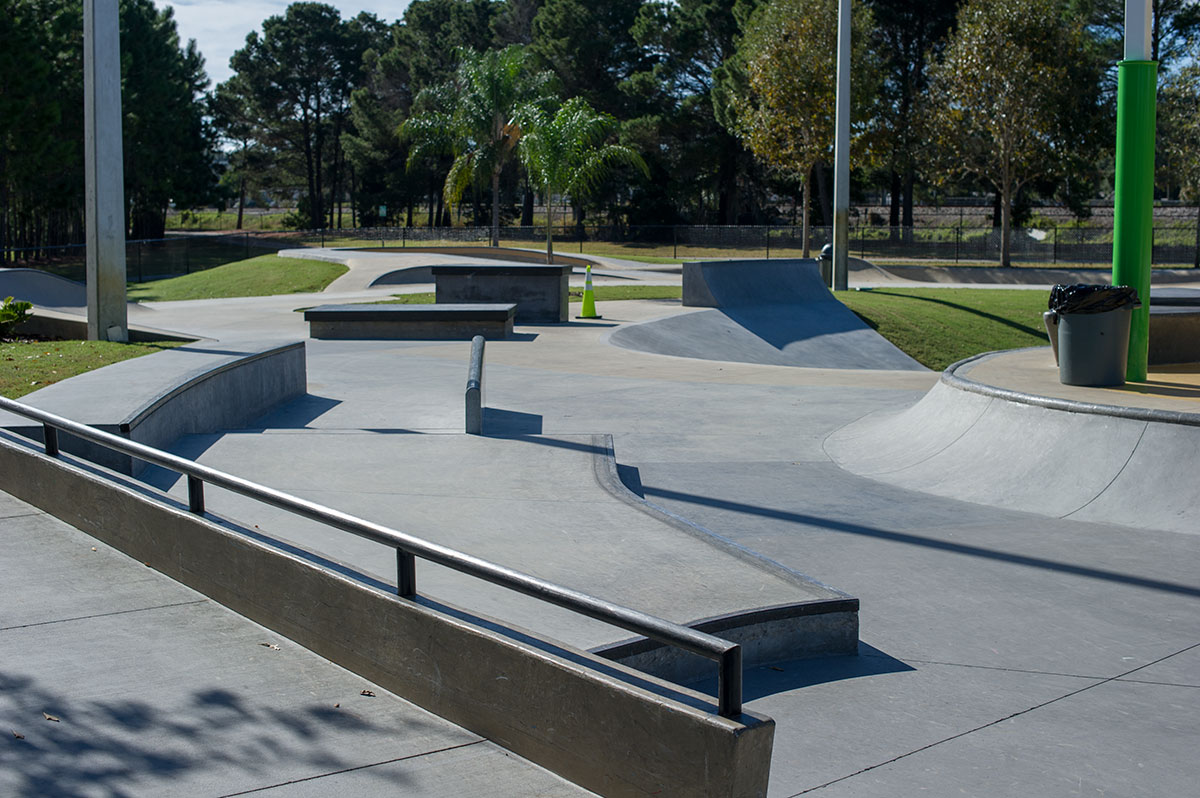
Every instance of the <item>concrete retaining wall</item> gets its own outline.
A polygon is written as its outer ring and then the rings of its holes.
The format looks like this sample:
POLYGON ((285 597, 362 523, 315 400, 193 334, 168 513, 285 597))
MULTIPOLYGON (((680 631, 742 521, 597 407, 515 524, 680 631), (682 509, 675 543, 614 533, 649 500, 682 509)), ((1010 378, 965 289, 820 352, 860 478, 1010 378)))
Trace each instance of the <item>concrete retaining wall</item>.
POLYGON ((505 634, 501 626, 421 600, 405 600, 236 533, 0 437, 0 489, 50 513, 219 602, 389 690, 591 790, 607 796, 674 796, 765 797, 775 722, 750 714, 728 720, 715 714, 712 699, 673 686, 586 653, 518 632, 505 634))

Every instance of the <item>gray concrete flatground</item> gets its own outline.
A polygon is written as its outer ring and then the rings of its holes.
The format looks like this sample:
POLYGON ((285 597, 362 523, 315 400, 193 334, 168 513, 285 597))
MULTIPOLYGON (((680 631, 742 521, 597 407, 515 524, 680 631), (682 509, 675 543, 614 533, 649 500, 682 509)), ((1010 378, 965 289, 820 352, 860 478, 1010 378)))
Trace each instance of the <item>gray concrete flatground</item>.
MULTIPOLYGON (((747 706, 777 720, 771 796, 930 796, 1191 795, 1200 777, 1200 535, 1070 520, 932 496, 848 473, 832 463, 823 446, 829 435, 869 414, 899 410, 918 401, 938 378, 929 372, 801 368, 672 357, 619 349, 605 339, 618 325, 680 313, 677 302, 601 303, 602 322, 520 327, 514 340, 488 344, 488 403, 497 433, 569 440, 598 433, 612 434, 626 482, 654 503, 785 565, 862 599, 860 653, 855 657, 782 661, 746 672, 747 706)), ((362 346, 355 352, 313 341, 309 349, 309 395, 261 420, 255 430, 182 439, 178 450, 214 456, 228 470, 287 488, 314 478, 315 465, 289 472, 286 455, 316 456, 333 441, 371 440, 360 463, 321 457, 340 487, 329 501, 381 502, 371 484, 353 485, 354 470, 385 480, 384 446, 455 444, 469 343, 425 343, 362 346), (247 448, 255 435, 276 452, 273 465, 247 448)), ((218 338, 248 327, 258 336, 294 337, 300 326, 294 297, 223 303, 161 303, 156 326, 207 331, 218 338)), ((381 492, 424 494, 407 512, 413 533, 442 522, 430 484, 453 485, 458 470, 449 456, 432 471, 381 492)), ((155 705, 191 718, 195 688, 217 682, 212 672, 175 680, 155 705)), ((224 738, 208 741, 241 781, 241 749, 228 739, 257 741, 259 736, 234 724, 224 738)), ((143 650, 142 660, 188 645, 202 624, 182 621, 161 632, 165 645, 143 650)), ((524 475, 518 458, 501 484, 506 492, 535 499, 541 475, 524 475)), ((154 771, 162 747, 147 741, 123 771, 154 771)), ((247 632, 248 658, 295 652, 284 640, 276 653, 247 632)), ((2 650, 7 672, 36 677, 7 643, 2 650)), ((53 665, 70 641, 31 647, 53 665)), ((249 689, 252 718, 273 718, 262 696, 249 689)), ((462 513, 461 492, 446 497, 446 520, 462 513)), ((64 589, 36 593, 22 580, 17 591, 60 600, 64 589)), ((68 674, 48 687, 84 691, 68 674)), ((665 561, 659 569, 663 581, 682 577, 665 561)), ((95 588, 83 593, 121 597, 123 589, 95 588)), ((337 703, 342 693, 333 690, 312 700, 337 703)), ((28 708, 37 722, 43 693, 28 708)), ((541 503, 571 503, 567 492, 541 503)), ((264 751, 282 747, 267 734, 264 751)), ((30 567, 13 558, 17 574, 30 567)))
POLYGON ((465 795, 569 797, 591 794, 357 677, 6 494, 0 493, 0 582, 5 586, 0 624, 0 794, 14 798, 74 798, 82 796, 229 796, 249 793, 277 796, 383 793, 454 798, 465 795))

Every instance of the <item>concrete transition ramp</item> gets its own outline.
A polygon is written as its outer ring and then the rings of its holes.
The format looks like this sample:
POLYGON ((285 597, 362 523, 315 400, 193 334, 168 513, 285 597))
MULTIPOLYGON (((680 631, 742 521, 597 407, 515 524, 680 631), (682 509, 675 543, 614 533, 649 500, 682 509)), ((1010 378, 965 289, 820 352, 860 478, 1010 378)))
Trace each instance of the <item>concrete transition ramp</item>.
POLYGON ((621 347, 659 354, 703 359, 775 365, 828 368, 920 370, 924 367, 872 330, 831 294, 821 281, 816 260, 785 259, 781 260, 696 262, 683 264, 683 305, 713 308, 621 328, 613 332, 609 342, 621 347))
POLYGON ((999 354, 993 352, 952 365, 933 389, 915 405, 895 413, 869 415, 833 433, 825 442, 825 451, 842 469, 907 489, 1004 508, 1028 511, 1050 516, 1194 534, 1200 529, 1200 500, 1195 493, 1195 474, 1200 461, 1200 414, 1089 404, 1077 401, 1034 396, 977 382, 967 376, 972 367, 999 354))
POLYGON ((35 269, 19 268, 0 268, 0 300, 11 295, 18 300, 31 302, 36 306, 48 308, 86 308, 87 302, 85 284, 35 269))

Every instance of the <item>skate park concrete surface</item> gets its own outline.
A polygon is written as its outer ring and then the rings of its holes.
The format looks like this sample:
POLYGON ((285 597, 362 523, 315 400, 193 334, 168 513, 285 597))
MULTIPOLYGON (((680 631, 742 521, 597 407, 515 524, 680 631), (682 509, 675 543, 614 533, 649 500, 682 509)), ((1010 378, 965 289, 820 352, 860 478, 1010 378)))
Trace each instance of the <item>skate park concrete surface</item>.
MULTIPOLYGON (((468 342, 307 342, 308 393, 241 428, 181 437, 172 450, 243 476, 428 537, 444 535, 507 562, 564 573, 573 550, 586 589, 600 589, 624 566, 659 582, 620 600, 693 620, 713 614, 731 580, 693 570, 697 542, 761 562, 767 592, 793 589, 788 571, 860 600, 857 655, 780 659, 746 668, 746 707, 776 720, 769 795, 1187 795, 1195 790, 1200 729, 1200 537, 1195 532, 1197 451, 1187 414, 1196 413, 1192 370, 1155 372, 1150 383, 1120 391, 1056 386, 1048 348, 984 358, 959 366, 956 382, 912 368, 797 367, 656 354, 611 345, 609 337, 644 322, 696 313, 674 301, 601 302, 602 321, 518 326, 514 339, 487 343, 485 436, 461 435, 468 342), (670 606, 701 588, 711 591, 709 607, 670 606), (596 475, 609 462, 632 498, 596 475), (670 525, 660 512, 686 520, 695 535, 670 525), (925 483, 905 476, 924 467, 925 483)), ((11 547, 0 563, 20 602, 3 611, 4 722, 12 727, 0 769, 17 795, 90 794, 84 783, 116 784, 126 794, 226 795, 269 784, 268 794, 327 794, 330 789, 394 789, 413 795, 571 795, 573 786, 385 693, 363 698, 355 677, 12 499, 0 514, 11 547), (359 712, 353 725, 337 725, 326 704, 359 712), (95 742, 87 757, 66 758, 81 747, 77 733, 95 742)), ((325 295, 146 304, 157 326, 221 341, 304 339, 299 308, 331 300, 325 295)), ((379 555, 249 507, 212 489, 212 510, 371 571, 379 555)), ((528 629, 585 646, 602 642, 586 625, 479 590, 490 614, 512 613, 528 629)), ((459 589, 453 577, 423 566, 418 584, 434 596, 459 589)), ((146 470, 150 486, 178 493, 183 488, 157 469, 146 470)), ((615 267, 624 276, 670 283, 669 273, 615 267)), ((380 289, 356 288, 335 298, 379 295, 380 289)), ((716 687, 703 679, 690 686, 710 696, 716 687)))

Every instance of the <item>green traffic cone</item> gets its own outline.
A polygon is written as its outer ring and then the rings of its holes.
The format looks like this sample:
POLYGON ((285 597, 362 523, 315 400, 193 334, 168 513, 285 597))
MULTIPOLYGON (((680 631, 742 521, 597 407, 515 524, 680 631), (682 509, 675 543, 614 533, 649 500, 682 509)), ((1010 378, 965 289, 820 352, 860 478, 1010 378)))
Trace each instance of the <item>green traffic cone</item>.
POLYGON ((576 318, 583 319, 598 319, 602 318, 596 311, 594 295, 591 274, 591 265, 586 266, 586 275, 581 314, 576 318))

